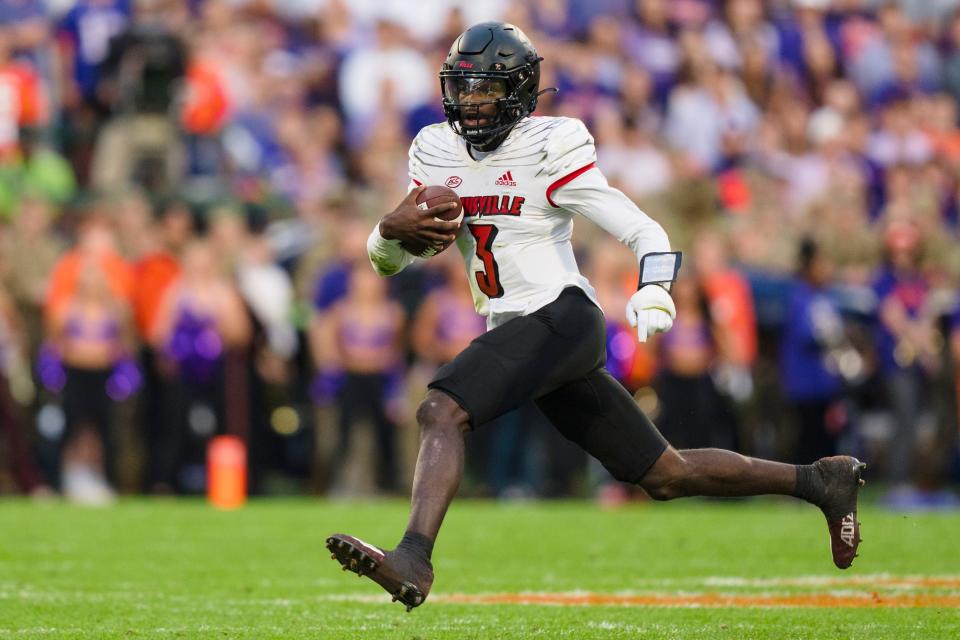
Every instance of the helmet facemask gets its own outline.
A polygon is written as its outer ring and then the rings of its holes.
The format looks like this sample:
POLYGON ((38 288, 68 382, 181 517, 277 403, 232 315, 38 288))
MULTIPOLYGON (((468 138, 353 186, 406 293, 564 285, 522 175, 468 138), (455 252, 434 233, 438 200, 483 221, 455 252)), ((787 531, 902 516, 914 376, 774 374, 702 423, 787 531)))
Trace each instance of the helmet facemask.
POLYGON ((517 123, 535 109, 537 96, 535 89, 539 75, 534 65, 538 65, 539 59, 510 71, 501 70, 479 71, 464 69, 451 69, 446 64, 440 73, 444 112, 451 127, 472 146, 480 150, 491 150, 499 145, 517 123), (526 105, 521 97, 527 97, 526 105))

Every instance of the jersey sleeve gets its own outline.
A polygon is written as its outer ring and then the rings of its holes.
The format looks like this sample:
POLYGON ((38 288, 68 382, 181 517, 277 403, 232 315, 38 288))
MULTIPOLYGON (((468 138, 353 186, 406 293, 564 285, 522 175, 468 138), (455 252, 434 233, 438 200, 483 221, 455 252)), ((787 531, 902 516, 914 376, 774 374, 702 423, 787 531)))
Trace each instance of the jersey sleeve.
POLYGON ((668 237, 662 226, 637 207, 635 203, 619 190, 609 185, 601 171, 592 165, 580 172, 574 171, 575 175, 552 193, 551 204, 576 214, 582 215, 597 224, 627 246, 636 254, 638 261, 645 255, 652 252, 667 252, 671 250, 668 237))
POLYGON ((572 118, 564 118, 562 122, 551 135, 551 141, 547 147, 544 165, 544 175, 549 181, 546 191, 546 199, 551 206, 560 207, 553 199, 554 194, 596 165, 596 151, 593 138, 582 121, 572 118))
POLYGON ((437 164, 438 156, 437 138, 438 140, 437 124, 420 130, 411 143, 408 153, 408 174, 410 178, 409 189, 429 183, 428 166, 432 164, 437 164))

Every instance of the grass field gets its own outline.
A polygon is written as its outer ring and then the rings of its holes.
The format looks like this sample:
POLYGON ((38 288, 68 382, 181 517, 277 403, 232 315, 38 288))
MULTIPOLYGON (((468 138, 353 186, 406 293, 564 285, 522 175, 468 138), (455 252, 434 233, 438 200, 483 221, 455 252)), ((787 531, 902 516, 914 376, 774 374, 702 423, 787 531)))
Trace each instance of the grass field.
POLYGON ((835 571, 829 559, 825 526, 818 511, 792 502, 676 502, 603 511, 588 503, 499 504, 463 501, 454 504, 434 555, 437 579, 428 603, 408 614, 371 583, 339 570, 322 545, 326 534, 342 530, 376 543, 393 544, 405 523, 406 503, 397 501, 350 504, 300 500, 257 501, 236 512, 215 512, 200 501, 130 500, 106 510, 0 500, 0 638, 240 638, 461 639, 474 638, 865 638, 960 638, 960 515, 903 515, 867 508, 862 513, 864 544, 853 570, 835 571))

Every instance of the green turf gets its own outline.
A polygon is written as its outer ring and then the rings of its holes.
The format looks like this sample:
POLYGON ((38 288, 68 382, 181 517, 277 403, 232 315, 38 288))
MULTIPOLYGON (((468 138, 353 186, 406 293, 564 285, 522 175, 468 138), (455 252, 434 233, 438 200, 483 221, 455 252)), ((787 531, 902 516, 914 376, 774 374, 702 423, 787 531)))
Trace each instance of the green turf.
MULTIPOLYGON (((342 530, 385 545, 395 541, 406 518, 403 502, 336 503, 302 500, 256 502, 237 512, 217 512, 198 501, 142 500, 103 510, 0 500, 0 638, 244 638, 381 638, 388 639, 543 638, 960 638, 960 609, 726 609, 472 605, 431 602, 407 615, 372 583, 340 571, 321 544, 326 534, 342 530)), ((539 591, 702 593, 786 593, 816 590, 871 591, 871 587, 776 586, 711 581, 712 577, 779 579, 816 575, 842 577, 874 574, 960 576, 960 515, 907 515, 864 509, 864 544, 855 568, 841 574, 829 561, 824 523, 816 510, 790 502, 685 502, 634 506, 610 512, 586 503, 502 504, 462 501, 453 506, 435 553, 437 579, 433 594, 539 591)))

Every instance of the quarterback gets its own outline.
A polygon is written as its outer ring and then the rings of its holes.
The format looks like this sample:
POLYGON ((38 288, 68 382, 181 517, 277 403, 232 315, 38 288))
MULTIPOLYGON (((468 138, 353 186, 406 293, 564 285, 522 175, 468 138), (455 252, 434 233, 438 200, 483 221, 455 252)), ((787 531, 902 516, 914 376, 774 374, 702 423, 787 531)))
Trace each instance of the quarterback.
POLYGON ((860 542, 857 501, 863 463, 842 455, 799 466, 751 458, 720 449, 677 450, 670 446, 621 385, 605 369, 605 323, 592 286, 578 271, 570 239, 575 216, 592 220, 636 252, 640 274, 637 292, 630 299, 625 313, 641 340, 671 328, 676 311, 668 289, 681 263, 662 228, 607 182, 597 167, 593 139, 582 122, 573 118, 532 116, 539 96, 540 58, 530 40, 515 26, 502 23, 484 23, 471 27, 455 40, 439 74, 447 123, 425 126, 412 142, 409 155, 410 193, 373 231, 367 244, 371 264, 386 277, 454 242, 462 255, 477 310, 486 317, 488 330, 437 372, 417 413, 422 438, 413 481, 411 514, 404 537, 390 552, 349 535, 333 534, 325 542, 333 557, 346 569, 373 580, 409 609, 423 603, 433 583, 432 549, 444 516, 458 488, 464 467, 464 433, 532 400, 560 432, 600 461, 616 479, 639 485, 656 501, 691 496, 793 495, 818 506, 826 516, 834 564, 841 569, 851 566, 860 542), (423 210, 415 200, 426 185, 445 185, 457 192, 463 207, 462 220, 444 220, 458 205, 446 203, 423 210))

